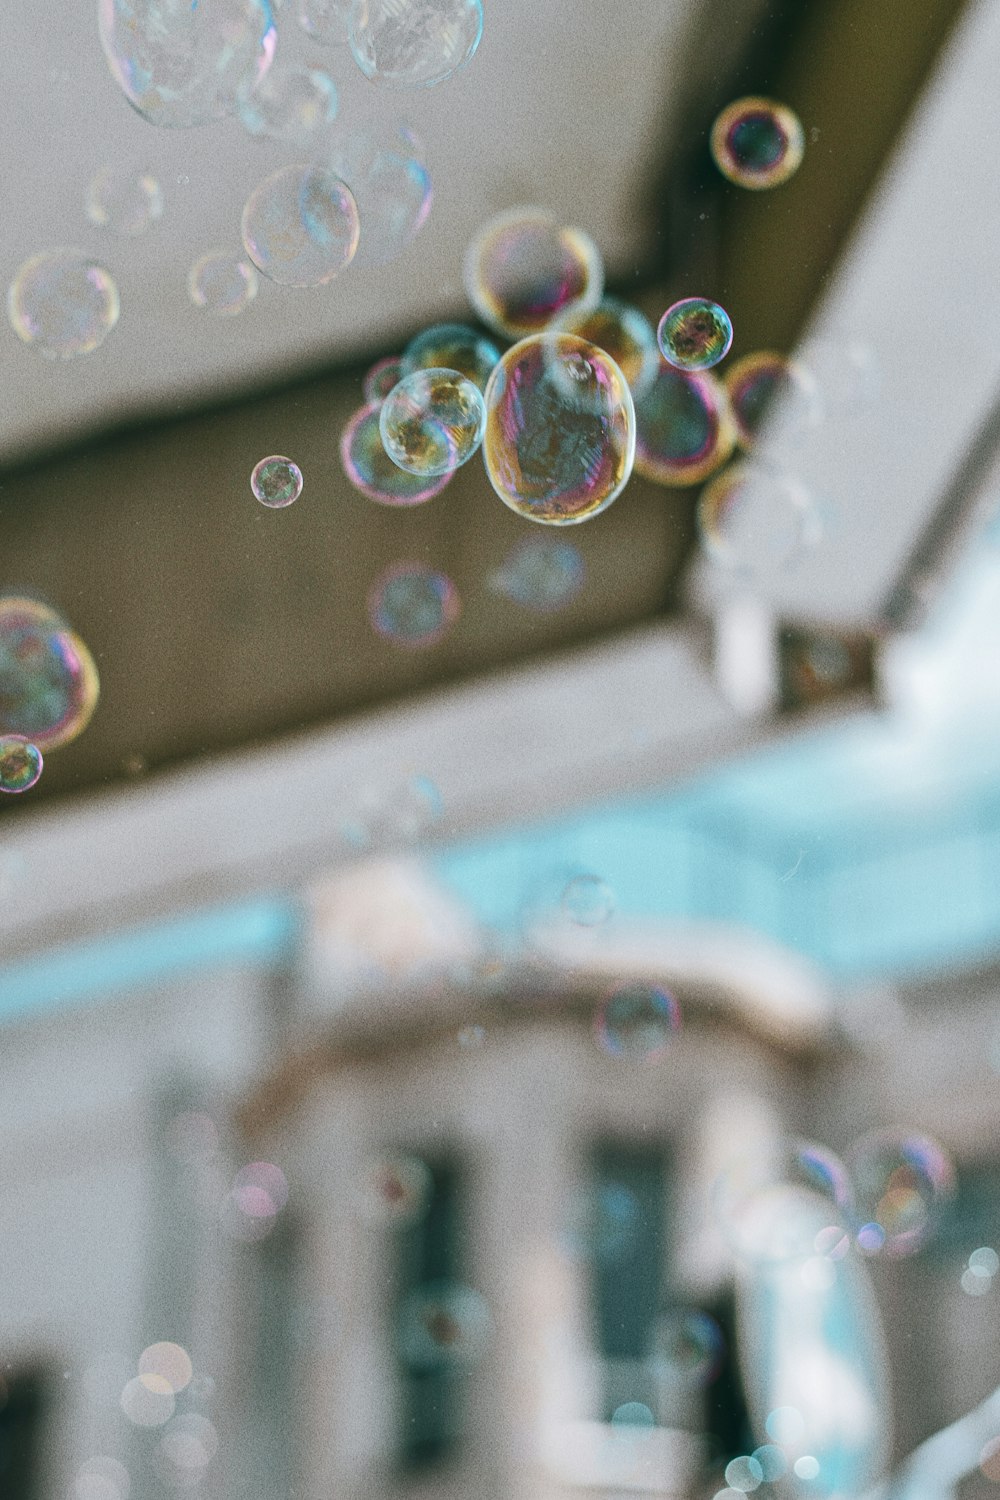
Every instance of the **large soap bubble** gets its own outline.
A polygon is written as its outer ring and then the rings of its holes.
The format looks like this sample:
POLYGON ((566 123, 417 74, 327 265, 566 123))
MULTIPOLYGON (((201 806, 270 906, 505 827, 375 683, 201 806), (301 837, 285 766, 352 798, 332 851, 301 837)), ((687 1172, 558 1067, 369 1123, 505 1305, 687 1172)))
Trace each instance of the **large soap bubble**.
POLYGON ((252 135, 283 141, 295 147, 308 147, 322 129, 335 121, 338 107, 338 93, 332 79, 324 72, 315 68, 284 66, 279 62, 251 86, 240 91, 239 112, 243 124, 252 135))
POLYGON ((330 172, 314 165, 292 165, 279 169, 257 186, 245 203, 242 218, 243 245, 253 264, 269 279, 283 285, 303 287, 325 284, 350 264, 357 250, 360 232, 359 208, 348 186, 330 172))
POLYGON ((652 384, 636 402, 636 470, 661 485, 675 487, 698 483, 720 468, 734 448, 736 435, 725 392, 717 377, 710 371, 684 373, 662 361, 652 384))
POLYGON ((403 126, 393 131, 356 130, 334 143, 327 166, 349 185, 358 206, 362 229, 357 261, 358 266, 386 266, 405 250, 426 222, 432 205, 433 187, 421 144, 410 128, 403 126))
POLYGON ((562 226, 545 209, 521 208, 500 215, 486 224, 468 247, 464 267, 466 291, 475 309, 486 324, 503 335, 514 339, 545 330, 558 317, 587 313, 597 306, 603 293, 604 273, 600 253, 591 238, 578 228, 562 226))
POLYGON ((380 431, 386 451, 395 463, 411 474, 432 476, 450 473, 468 461, 481 445, 486 417, 483 396, 477 385, 452 369, 432 368, 416 370, 403 378, 384 401, 380 414, 380 431))
POLYGON ((394 88, 428 88, 449 78, 471 58, 479 45, 483 24, 482 0, 354 0, 349 17, 349 41, 352 54, 362 72, 375 83, 394 88))
POLYGON ((96 707, 100 690, 97 668, 87 647, 55 611, 33 599, 10 596, 0 598, 0 734, 23 736, 44 752, 75 739, 84 730, 96 707))
POLYGON ((118 321, 120 306, 117 287, 109 272, 81 250, 55 249, 37 254, 20 265, 8 290, 8 317, 19 338, 51 359, 66 359, 90 353, 101 345, 118 321))

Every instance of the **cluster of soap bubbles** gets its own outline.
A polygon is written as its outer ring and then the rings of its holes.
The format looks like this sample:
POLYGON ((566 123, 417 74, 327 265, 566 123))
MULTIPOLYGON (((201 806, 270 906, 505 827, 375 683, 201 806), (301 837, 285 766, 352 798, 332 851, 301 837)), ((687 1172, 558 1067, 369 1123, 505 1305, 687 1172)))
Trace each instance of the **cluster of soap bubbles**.
POLYGON ((739 1496, 753 1493, 763 1485, 777 1483, 789 1475, 807 1482, 817 1479, 820 1472, 819 1460, 803 1450, 807 1435, 805 1421, 798 1409, 789 1406, 775 1408, 765 1419, 765 1433, 771 1440, 754 1449, 751 1453, 737 1456, 727 1463, 724 1473, 726 1487, 718 1492, 713 1500, 738 1500, 739 1496))
POLYGON ((96 665, 86 645, 55 610, 37 600, 18 596, 0 596, 0 792, 21 793, 36 783, 42 771, 42 755, 72 741, 87 727, 99 698, 99 680, 96 665))

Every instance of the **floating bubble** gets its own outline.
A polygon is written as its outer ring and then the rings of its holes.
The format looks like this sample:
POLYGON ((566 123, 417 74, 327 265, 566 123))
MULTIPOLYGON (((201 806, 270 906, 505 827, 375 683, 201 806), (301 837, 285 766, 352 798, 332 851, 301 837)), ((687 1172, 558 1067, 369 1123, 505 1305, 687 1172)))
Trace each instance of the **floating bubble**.
POLYGON ((183 1489, 195 1488, 218 1450, 219 1442, 216 1430, 212 1422, 202 1414, 187 1412, 172 1419, 165 1427, 155 1451, 159 1468, 172 1487, 183 1489))
POLYGON ((703 549, 713 561, 728 568, 752 574, 783 568, 820 543, 823 532, 823 517, 806 488, 793 476, 740 463, 732 465, 707 485, 699 498, 696 520, 703 549))
POLYGON ((163 1425, 173 1416, 175 1408, 175 1394, 168 1381, 159 1375, 151 1374, 138 1376, 128 1381, 121 1393, 120 1405, 128 1420, 136 1426, 149 1428, 163 1425))
POLYGON ((458 618, 460 611, 460 600, 454 585, 448 577, 421 563, 406 562, 393 565, 381 575, 371 589, 368 604, 369 619, 375 632, 393 644, 409 648, 427 647, 437 643, 458 618))
POLYGON ((86 201, 86 214, 91 223, 99 227, 106 227, 119 234, 132 237, 141 233, 162 216, 164 204, 162 191, 156 178, 148 173, 136 173, 109 166, 102 169, 94 176, 89 184, 86 201))
POLYGON ((857 1143, 850 1154, 849 1162, 858 1200, 857 1222, 863 1227, 873 1226, 883 1237, 877 1248, 890 1257, 901 1257, 918 1252, 932 1234, 955 1190, 954 1170, 940 1145, 924 1135, 884 1131, 868 1136, 857 1143))
POLYGON ((239 113, 244 127, 253 135, 274 139, 299 147, 308 146, 319 132, 335 120, 338 107, 337 89, 330 77, 320 70, 301 66, 285 66, 278 63, 251 86, 240 92, 239 113))
POLYGON ((395 464, 385 451, 380 429, 381 401, 374 401, 360 408, 350 420, 342 435, 340 446, 341 461, 348 480, 362 494, 379 504, 396 507, 405 507, 421 504, 440 494, 451 477, 450 472, 437 476, 419 476, 408 473, 395 464))
POLYGON ((615 906, 614 893, 606 882, 596 875, 585 874, 574 877, 567 885, 562 893, 561 906, 564 913, 571 921, 580 926, 591 927, 601 925, 612 916, 615 906))
MULTIPOLYGON (((713 1185, 711 1201, 716 1220, 734 1253, 753 1264, 815 1258, 818 1233, 830 1229, 837 1230, 836 1244, 847 1241, 849 1219, 854 1206, 851 1185, 846 1168, 830 1150, 814 1143, 794 1139, 769 1142, 767 1146, 737 1158, 713 1185)), ((782 1442, 768 1427, 769 1435, 782 1442)))
POLYGON ((380 432, 386 451, 394 462, 407 472, 421 476, 433 476, 450 473, 468 461, 481 445, 486 422, 486 411, 483 396, 478 387, 455 371, 444 369, 420 369, 404 377, 385 400, 380 411, 380 432))
POLYGON ((284 456, 274 455, 262 459, 256 464, 251 474, 250 485, 255 498, 265 507, 274 509, 287 507, 299 498, 303 489, 303 477, 300 468, 290 459, 284 456))
POLYGON ((418 370, 438 368, 456 371, 484 392, 491 373, 501 357, 501 351, 495 343, 469 325, 445 323, 433 325, 418 335, 407 345, 402 360, 403 372, 406 376, 418 370))
POLYGON ((504 336, 516 339, 544 331, 558 316, 590 312, 600 303, 604 281, 603 265, 595 243, 581 229, 560 226, 552 214, 537 208, 520 208, 501 215, 486 224, 467 249, 464 268, 466 291, 477 313, 487 325, 504 336))
POLYGON ((483 0, 354 0, 349 17, 348 30, 351 52, 359 68, 373 82, 391 88, 429 88, 448 79, 472 58, 479 44, 483 25, 483 0))
POLYGON ((735 430, 724 389, 712 372, 686 374, 661 361, 652 385, 635 403, 636 439, 635 467, 640 474, 670 488, 697 484, 715 472, 730 455, 735 444, 735 430))
POLYGON ((756 1458, 751 1456, 740 1456, 730 1461, 725 1470, 724 1476, 730 1488, 744 1494, 750 1493, 757 1489, 763 1481, 764 1477, 762 1466, 756 1458))
POLYGON ((788 1462, 784 1452, 780 1447, 774 1444, 766 1444, 756 1448, 751 1456, 760 1466, 764 1483, 774 1483, 787 1473, 788 1462))
POLYGON ((299 25, 316 43, 326 46, 346 46, 348 22, 352 0, 297 0, 296 10, 299 25))
POLYGON ((806 1481, 812 1481, 819 1477, 820 1471, 820 1465, 817 1459, 811 1455, 803 1455, 795 1460, 793 1468, 797 1477, 806 1481))
POLYGON ((733 327, 728 315, 717 303, 705 298, 689 297, 675 303, 663 314, 657 329, 657 342, 664 359, 674 367, 687 372, 706 370, 718 364, 729 351, 733 340, 733 327))
POLYGON ((515 545, 489 580, 491 588, 522 607, 541 612, 555 611, 567 605, 583 586, 585 567, 582 555, 572 544, 544 536, 538 539, 527 539, 515 545))
POLYGON ((363 396, 366 404, 381 403, 398 384, 403 374, 402 359, 398 356, 391 356, 378 361, 366 374, 363 386, 363 396))
POLYGON ((278 284, 300 287, 326 284, 350 264, 358 247, 360 228, 358 206, 348 186, 330 172, 314 165, 292 165, 279 169, 255 188, 242 209, 242 235, 244 248, 257 269, 278 284))
POLYGON ((141 1354, 138 1363, 138 1371, 141 1376, 157 1376, 166 1381, 172 1391, 177 1394, 188 1386, 193 1374, 193 1366, 189 1355, 183 1347, 173 1342, 163 1341, 148 1346, 141 1354))
POLYGON ((118 290, 109 272, 85 253, 74 249, 55 249, 32 256, 19 267, 8 289, 8 316, 13 329, 24 343, 35 346, 45 357, 67 359, 91 353, 103 343, 118 321, 120 309, 118 290))
POLYGON ((235 1239, 250 1242, 264 1238, 273 1230, 278 1215, 287 1202, 288 1188, 284 1175, 278 1167, 269 1162, 254 1162, 237 1171, 230 1190, 221 1204, 222 1227, 235 1239))
POLYGON ((631 474, 635 453, 635 410, 628 386, 615 362, 596 346, 569 334, 547 333, 523 339, 504 354, 491 375, 486 391, 487 423, 482 452, 493 489, 508 507, 527 519, 550 525, 578 524, 602 512, 619 496, 631 474))
POLYGON ((713 125, 710 140, 712 156, 722 174, 737 185, 752 189, 768 189, 782 184, 791 177, 801 164, 805 143, 802 127, 796 115, 785 105, 760 97, 746 97, 733 102, 722 111, 713 125))
POLYGON ((596 345, 618 363, 635 399, 653 383, 660 361, 656 333, 650 321, 636 308, 614 297, 604 296, 595 308, 585 311, 572 307, 552 321, 553 330, 571 333, 596 345))
POLYGON ((781 1406, 773 1409, 765 1420, 765 1431, 775 1444, 787 1449, 795 1449, 805 1440, 806 1426, 803 1415, 797 1408, 790 1406, 781 1406))
POLYGON ((259 284, 257 272, 253 265, 223 250, 207 252, 193 264, 188 274, 188 291, 192 302, 199 308, 214 316, 226 317, 240 314, 257 295, 259 284))
POLYGON ((968 1260, 969 1268, 979 1274, 989 1278, 995 1277, 1000 1271, 1000 1257, 992 1247, 982 1247, 972 1252, 968 1260))
POLYGON ((98 1455, 83 1461, 77 1470, 69 1491, 69 1500, 128 1500, 131 1484, 128 1471, 121 1462, 109 1456, 98 1455))
POLYGON ((412 1370, 454 1369, 474 1366, 484 1354, 491 1332, 491 1319, 484 1299, 472 1289, 453 1282, 442 1281, 419 1288, 407 1298, 400 1311, 398 1330, 399 1351, 404 1364, 412 1370))
POLYGON ((656 986, 635 983, 621 986, 610 993, 601 1003, 594 1017, 594 1034, 599 1047, 610 1055, 641 1064, 653 1062, 662 1057, 680 1026, 680 1009, 677 1001, 670 993, 656 986))
POLYGON ((433 187, 420 144, 413 132, 405 126, 388 135, 361 129, 337 143, 331 153, 329 165, 350 187, 358 206, 362 229, 357 261, 358 266, 383 266, 392 262, 408 247, 425 223, 433 202, 433 187))
POLYGON ((654 1415, 650 1408, 643 1403, 634 1401, 630 1401, 622 1404, 615 1409, 611 1417, 611 1425, 618 1428, 622 1427, 651 1429, 656 1425, 654 1415))
POLYGON ((0 734, 22 736, 45 753, 74 739, 86 728, 98 703, 99 682, 95 661, 82 641, 54 611, 34 600, 9 596, 0 598, 0 734))
POLYGON ((812 375, 803 365, 779 353, 763 351, 746 356, 728 367, 724 382, 736 428, 738 442, 746 451, 752 451, 770 428, 779 427, 781 437, 793 440, 818 422, 821 409, 818 387, 812 375))
POLYGON ((356 1200, 359 1213, 365 1218, 376 1223, 398 1225, 414 1221, 426 1212, 433 1184, 432 1176, 426 1164, 417 1157, 397 1154, 374 1158, 366 1164, 362 1172, 356 1200))
POLYGON ((99 30, 101 43, 112 74, 130 104, 152 124, 169 127, 193 127, 235 111, 237 96, 242 86, 265 73, 274 56, 276 36, 270 5, 264 0, 134 0, 99 0, 99 30))
POLYGON ((665 1315, 657 1324, 655 1335, 655 1360, 659 1367, 688 1386, 701 1387, 708 1385, 719 1374, 725 1355, 725 1344, 719 1325, 709 1314, 699 1310, 679 1310, 665 1315))
POLYGON ((0 792, 15 794, 28 790, 38 782, 43 770, 43 758, 39 749, 23 737, 14 735, 1 735, 0 740, 0 792))

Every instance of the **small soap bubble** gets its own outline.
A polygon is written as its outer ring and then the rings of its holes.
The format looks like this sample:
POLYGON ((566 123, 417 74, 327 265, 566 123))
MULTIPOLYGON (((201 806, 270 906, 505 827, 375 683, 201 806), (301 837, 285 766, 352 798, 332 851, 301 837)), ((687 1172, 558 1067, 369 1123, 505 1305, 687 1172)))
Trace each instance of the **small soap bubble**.
POLYGON ((544 331, 559 316, 588 313, 598 306, 603 292, 604 274, 600 255, 594 242, 581 229, 560 226, 552 214, 537 208, 519 208, 491 220, 471 242, 465 258, 464 275, 467 293, 479 317, 502 336, 515 339, 544 331))
POLYGON ((99 681, 95 661, 84 643, 53 610, 35 600, 14 596, 0 597, 0 735, 22 736, 44 753, 76 738, 88 725, 99 699, 99 681))
POLYGON ((877 1249, 890 1258, 916 1254, 930 1238, 955 1192, 954 1170, 944 1150, 928 1136, 883 1130, 860 1140, 851 1151, 849 1161, 858 1201, 858 1221, 863 1228, 874 1226, 884 1238, 877 1249))
POLYGON ((847 1238, 853 1200, 850 1178, 842 1162, 826 1148, 814 1143, 794 1139, 774 1141, 733 1161, 712 1186, 711 1202, 716 1221, 735 1254, 750 1264, 814 1259, 817 1233, 828 1228, 838 1230, 837 1244, 847 1238))
POLYGON ((156 178, 148 173, 138 173, 108 166, 96 173, 89 184, 86 201, 86 214, 91 223, 99 227, 106 227, 119 234, 133 237, 141 233, 162 216, 164 204, 162 191, 156 178))
POLYGON ((247 200, 242 213, 242 237, 245 250, 256 268, 270 279, 284 286, 306 287, 326 284, 350 264, 358 248, 360 229, 358 206, 348 186, 332 173, 313 165, 290 165, 276 171, 256 187, 247 200))
POLYGON ((815 1480, 820 1474, 820 1465, 817 1459, 811 1455, 803 1455, 796 1460, 793 1466, 794 1472, 798 1478, 807 1481, 815 1480))
POLYGON ((404 377, 385 400, 380 411, 380 433, 387 453, 398 466, 410 473, 422 476, 433 476, 450 473, 470 459, 481 445, 486 422, 486 411, 482 393, 476 385, 455 371, 446 369, 419 369, 404 377))
POLYGON ((418 370, 440 368, 456 371, 484 392, 491 373, 501 357, 501 351, 493 341, 469 325, 446 323, 433 325, 415 337, 406 347, 402 360, 403 374, 408 375, 418 370))
POLYGON ((599 1048, 610 1056, 641 1064, 653 1063, 663 1056, 680 1027, 680 1010, 677 1000, 668 992, 656 986, 635 983, 621 986, 608 994, 597 1009, 594 1019, 594 1034, 599 1048))
POLYGON ((797 170, 803 158, 805 142, 802 126, 796 115, 786 106, 766 98, 748 97, 734 101, 721 112, 712 128, 710 140, 712 156, 723 175, 739 186, 758 190, 772 188, 786 182, 797 170))
POLYGON ((341 461, 346 476, 354 488, 371 501, 393 507, 405 507, 422 504, 440 494, 451 478, 450 472, 437 476, 413 475, 400 468, 387 454, 382 439, 380 427, 381 400, 376 400, 360 408, 349 421, 342 435, 340 446, 341 461))
POLYGON ((391 356, 378 361, 366 374, 363 385, 363 396, 366 404, 381 403, 398 384, 403 374, 402 359, 398 356, 391 356))
POLYGON ((702 546, 712 561, 727 568, 753 575, 786 567, 821 543, 823 532, 823 516, 807 489, 791 475, 737 462, 705 486, 699 498, 696 520, 702 546))
POLYGON ((303 477, 300 468, 290 459, 284 456, 274 455, 261 459, 255 466, 251 474, 250 485, 255 498, 268 509, 286 508, 299 498, 303 489, 303 477))
POLYGON ((744 1494, 751 1493, 759 1487, 764 1478, 762 1466, 756 1458, 751 1456, 741 1456, 731 1460, 726 1467, 724 1476, 730 1488, 744 1494))
POLYGON ((460 611, 459 597, 452 580, 420 562, 395 563, 375 581, 369 596, 368 611, 372 627, 378 635, 396 645, 414 649, 428 647, 437 643, 458 618, 460 611))
POLYGON ((656 1425, 653 1413, 649 1407, 640 1402, 630 1401, 618 1406, 612 1414, 611 1423, 613 1427, 643 1428, 650 1429, 656 1425))
POLYGON ((299 25, 313 41, 321 45, 332 47, 346 45, 348 21, 352 0, 297 0, 296 12, 299 25))
POLYGON ((725 1356, 725 1344, 721 1330, 714 1318, 699 1309, 676 1310, 663 1316, 657 1324, 654 1339, 654 1356, 658 1369, 686 1386, 703 1387, 711 1383, 720 1372, 725 1356))
POLYGON ((570 543, 546 537, 527 539, 515 545, 489 580, 490 588, 522 607, 544 614, 564 608, 579 592, 585 579, 585 565, 581 552, 570 543))
POLYGON ((522 517, 547 525, 577 524, 598 515, 618 497, 631 475, 635 454, 636 432, 635 411, 629 387, 615 361, 594 345, 566 333, 545 333, 523 339, 504 354, 491 375, 486 392, 487 422, 482 451, 491 485, 504 503, 522 517))
POLYGON ((686 374, 661 361, 653 382, 636 403, 636 470, 644 476, 667 487, 681 487, 699 483, 720 468, 733 451, 736 435, 725 392, 718 378, 709 371, 686 374))
POLYGON ((398 1330, 398 1348, 403 1362, 409 1369, 421 1371, 469 1368, 478 1363, 486 1349, 491 1332, 491 1319, 484 1299, 472 1289, 455 1282, 441 1281, 422 1287, 409 1295, 400 1311, 398 1330))
POLYGON ((586 874, 573 877, 562 892, 561 907, 565 915, 576 925, 587 927, 598 926, 608 921, 614 911, 615 905, 614 894, 609 885, 598 876, 586 874))
POLYGON ((202 1414, 187 1412, 173 1418, 165 1427, 155 1450, 155 1456, 158 1468, 171 1487, 179 1489, 191 1489, 197 1486, 219 1447, 218 1435, 212 1422, 202 1414))
POLYGON ((15 794, 27 791, 37 783, 42 773, 43 757, 37 746, 20 736, 2 735, 0 739, 0 792, 15 794))
POLYGON ((675 368, 688 372, 706 370, 718 364, 729 351, 733 340, 733 328, 730 318, 723 308, 711 300, 699 297, 689 297, 675 303, 663 314, 657 329, 657 342, 664 359, 675 368))
POLYGON ((793 443, 819 421, 822 409, 817 382, 805 366, 781 354, 769 351, 762 351, 747 356, 728 367, 724 382, 740 445, 747 451, 752 451, 762 439, 775 433, 793 443))
POLYGON ((169 1382, 160 1375, 151 1374, 137 1376, 127 1382, 121 1394, 120 1405, 128 1420, 135 1426, 151 1428, 164 1425, 173 1415, 175 1408, 175 1394, 169 1382))
POLYGON ((92 353, 103 343, 118 321, 120 309, 118 290, 109 272, 84 252, 73 249, 53 249, 35 255, 20 265, 8 289, 8 318, 21 341, 32 346, 48 358, 67 359, 92 353))
POLYGON ((433 200, 433 184, 423 156, 423 149, 413 131, 404 126, 392 132, 356 131, 334 145, 327 165, 349 185, 357 203, 362 230, 356 261, 358 266, 386 266, 396 259, 412 242, 428 218, 433 200))
POLYGON ((323 70, 301 66, 285 66, 279 63, 271 67, 263 77, 240 93, 239 113, 243 124, 251 134, 284 142, 297 147, 307 147, 321 131, 335 120, 338 108, 338 92, 332 80, 323 70))
POLYGON ((774 1444, 766 1444, 756 1448, 751 1456, 760 1466, 764 1483, 775 1483, 787 1473, 788 1464, 786 1456, 780 1447, 774 1444))
POLYGON ((350 49, 359 68, 371 81, 389 88, 429 88, 450 78, 472 58, 480 42, 483 25, 483 0, 353 0, 348 27, 350 49))
POLYGON ((592 309, 584 312, 572 307, 552 321, 552 329, 573 334, 595 344, 617 363, 630 387, 634 398, 638 398, 653 383, 660 361, 656 333, 649 319, 636 308, 614 297, 606 296, 592 309))
POLYGON ((259 284, 258 274, 253 265, 222 249, 206 253, 193 263, 188 275, 188 293, 195 306, 214 316, 223 317, 235 316, 243 311, 257 295, 259 284))
POLYGON ((426 1164, 417 1157, 398 1154, 375 1157, 366 1163, 361 1174, 356 1197, 358 1215, 369 1221, 385 1225, 400 1225, 417 1220, 426 1212, 433 1184, 431 1173, 426 1164))
POLYGON ((183 1347, 173 1342, 163 1341, 148 1346, 139 1357, 138 1371, 141 1376, 157 1376, 165 1380, 175 1394, 185 1389, 193 1376, 193 1366, 189 1355, 183 1347))

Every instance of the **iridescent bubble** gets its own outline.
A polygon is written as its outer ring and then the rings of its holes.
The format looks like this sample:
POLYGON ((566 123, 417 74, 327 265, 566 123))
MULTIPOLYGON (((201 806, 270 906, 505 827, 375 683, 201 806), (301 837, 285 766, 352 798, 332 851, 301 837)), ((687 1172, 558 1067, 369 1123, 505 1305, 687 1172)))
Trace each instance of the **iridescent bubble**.
POLYGON ((117 287, 109 272, 84 252, 73 249, 57 249, 39 253, 20 265, 8 289, 8 317, 19 338, 50 358, 68 359, 93 352, 102 344, 118 321, 120 306, 117 287))
POLYGON ((35 785, 41 776, 43 765, 43 758, 39 749, 23 737, 14 735, 1 735, 0 740, 0 793, 22 793, 35 785))
POLYGON ((189 1355, 183 1347, 170 1341, 162 1341, 148 1346, 139 1357, 138 1370, 141 1376, 157 1376, 165 1380, 175 1395, 187 1387, 193 1375, 193 1366, 189 1355))
POLYGON ((766 98, 748 97, 734 101, 721 112, 712 128, 710 142, 713 157, 720 171, 731 181, 743 187, 754 189, 772 188, 786 182, 800 166, 804 153, 804 133, 798 117, 786 106, 766 98))
POLYGON ((629 385, 635 399, 653 383, 660 361, 656 333, 649 319, 636 308, 614 297, 604 296, 595 308, 582 312, 575 307, 553 319, 552 328, 573 334, 595 344, 615 360, 629 385))
POLYGON ((429 88, 446 80, 471 59, 479 44, 483 25, 483 0, 354 0, 349 17, 349 46, 359 68, 373 82, 392 88, 429 88))
POLYGON ((308 146, 320 131, 335 120, 338 107, 338 94, 332 79, 321 70, 299 66, 285 66, 278 63, 252 86, 241 91, 239 106, 240 119, 251 134, 281 141, 300 147, 308 146))
POLYGON ((769 427, 779 424, 783 436, 793 440, 819 420, 820 404, 818 387, 810 372, 801 364, 779 353, 764 351, 746 356, 727 369, 724 381, 740 445, 747 451, 752 451, 769 427))
POLYGON ((655 1362, 674 1378, 679 1378, 685 1385, 697 1387, 708 1385, 719 1374, 725 1355, 725 1344, 719 1325, 710 1315, 700 1310, 688 1309, 666 1314, 657 1324, 654 1345, 655 1362))
POLYGON ((264 0, 138 0, 99 0, 99 28, 101 43, 112 74, 130 104, 152 124, 170 127, 194 127, 234 111, 239 88, 266 72, 274 56, 276 37, 270 5, 264 0))
POLYGON ((491 485, 504 503, 524 518, 551 525, 577 524, 601 513, 619 496, 631 474, 635 455, 636 425, 632 395, 621 371, 608 354, 572 334, 546 333, 523 339, 504 354, 491 375, 486 392, 487 422, 482 451, 491 485))
POLYGON ((375 632, 393 644, 409 648, 423 648, 437 643, 458 618, 460 611, 460 600, 454 585, 448 577, 421 563, 404 562, 393 565, 377 579, 369 595, 368 606, 369 619, 375 632))
POLYGON ((718 364, 729 351, 733 340, 733 328, 730 318, 723 308, 711 300, 699 297, 689 297, 673 303, 661 317, 657 330, 657 342, 664 359, 675 368, 688 372, 706 370, 718 364))
POLYGON ((360 130, 336 144, 330 156, 330 167, 349 184, 358 205, 362 229, 357 261, 358 266, 383 266, 392 262, 408 247, 425 223, 432 205, 433 188, 420 143, 409 127, 402 127, 392 134, 360 130))
POLYGON ((391 356, 378 361, 366 374, 363 386, 363 396, 366 404, 382 403, 399 382, 403 375, 402 360, 400 356, 391 356))
POLYGON ((735 431, 723 386, 711 372, 684 373, 661 361, 654 382, 636 402, 636 471, 664 486, 680 487, 699 483, 721 467, 735 446, 735 431))
POLYGON ((441 1281, 419 1288, 407 1298, 400 1311, 398 1330, 399 1353, 405 1365, 412 1370, 424 1371, 475 1366, 484 1353, 491 1333, 491 1321, 486 1303, 479 1293, 456 1282, 441 1281))
POLYGON ((99 699, 99 682, 96 665, 86 646, 55 612, 34 600, 11 596, 0 598, 0 734, 22 736, 45 753, 76 738, 88 724, 99 699))
POLYGON ((565 607, 579 591, 584 582, 585 566, 579 550, 570 543, 546 537, 535 539, 530 538, 516 544, 490 579, 490 587, 519 606, 545 613, 565 607))
POLYGON ((238 1171, 234 1179, 231 1191, 233 1199, 241 1212, 254 1219, 273 1218, 286 1205, 288 1197, 288 1185, 282 1170, 271 1162, 258 1161, 249 1164, 238 1171))
POLYGON ((426 1212, 433 1184, 431 1173, 425 1163, 417 1157, 395 1154, 375 1158, 366 1164, 361 1175, 356 1201, 358 1211, 365 1219, 382 1224, 400 1225, 420 1218, 426 1212))
POLYGON ((161 1426, 173 1416, 175 1408, 175 1393, 167 1380, 155 1374, 138 1376, 128 1381, 121 1393, 120 1405, 128 1420, 136 1426, 145 1427, 161 1426))
POLYGON ((501 351, 495 343, 469 325, 446 323, 434 325, 416 336, 405 348, 402 361, 404 376, 422 369, 444 369, 456 371, 484 392, 491 373, 501 357, 501 351))
POLYGON ((662 1057, 680 1026, 680 1009, 677 1001, 670 993, 656 986, 636 983, 621 986, 605 997, 594 1016, 594 1035, 599 1047, 609 1055, 640 1064, 654 1062, 662 1057))
POLYGON ((297 0, 296 8, 299 25, 316 43, 326 46, 346 45, 348 20, 351 7, 351 0, 297 0))
POLYGON ((706 486, 699 498, 696 518, 701 542, 709 558, 725 567, 753 574, 786 566, 819 543, 823 535, 822 515, 804 486, 792 476, 739 463, 733 465, 706 486))
POLYGON ((255 466, 251 474, 250 485, 255 498, 265 507, 273 509, 286 507, 298 499, 303 489, 303 478, 301 470, 291 459, 280 455, 271 455, 260 460, 255 466))
POLYGON ((955 1190, 954 1168, 942 1148, 927 1136, 885 1130, 861 1139, 851 1151, 849 1161, 858 1201, 857 1223, 880 1230, 882 1241, 877 1248, 893 1258, 917 1253, 932 1235, 955 1190))
POLYGON ((138 173, 109 166, 98 171, 89 184, 86 201, 86 214, 91 223, 99 227, 106 227, 119 234, 132 237, 141 233, 162 216, 164 204, 162 191, 156 178, 148 173, 138 173))
POLYGON ((380 432, 386 451, 394 462, 407 472, 421 476, 433 476, 450 473, 468 461, 479 448, 486 425, 486 411, 483 396, 479 388, 456 371, 445 369, 420 369, 404 377, 385 400, 380 410, 380 432))
POLYGON ((259 284, 258 274, 253 265, 223 250, 215 250, 202 255, 192 266, 188 275, 188 293, 194 305, 213 316, 224 317, 235 316, 242 312, 257 295, 259 284))
POLYGON ((374 401, 360 408, 350 420, 341 438, 340 453, 345 474, 352 485, 369 499, 387 506, 404 507, 422 504, 440 493, 451 479, 451 473, 435 476, 419 476, 408 473, 395 464, 385 451, 380 429, 381 401, 374 401))
POLYGON ((467 249, 464 268, 466 291, 477 313, 487 325, 504 336, 516 339, 543 331, 560 315, 591 312, 601 300, 604 281, 603 265, 595 243, 580 229, 560 226, 552 214, 537 208, 519 208, 501 215, 486 224, 467 249))
POLYGON ((360 233, 359 208, 348 186, 330 172, 313 165, 289 165, 269 176, 250 194, 242 213, 242 235, 244 248, 257 269, 278 284, 300 287, 326 284, 349 265, 356 252, 360 233))
POLYGON ((571 921, 580 926, 591 927, 601 925, 612 916, 615 906, 614 893, 606 882, 596 875, 585 874, 574 877, 567 885, 562 893, 561 906, 564 913, 571 921))
POLYGON ((714 1182, 711 1199, 716 1221, 735 1254, 753 1264, 815 1258, 818 1233, 831 1229, 837 1229, 836 1245, 846 1241, 854 1202, 848 1170, 829 1149, 811 1142, 792 1139, 772 1141, 758 1150, 738 1156, 714 1182))

